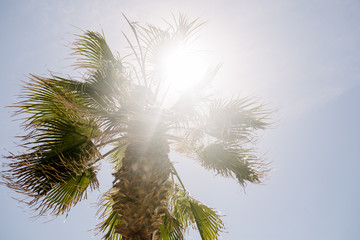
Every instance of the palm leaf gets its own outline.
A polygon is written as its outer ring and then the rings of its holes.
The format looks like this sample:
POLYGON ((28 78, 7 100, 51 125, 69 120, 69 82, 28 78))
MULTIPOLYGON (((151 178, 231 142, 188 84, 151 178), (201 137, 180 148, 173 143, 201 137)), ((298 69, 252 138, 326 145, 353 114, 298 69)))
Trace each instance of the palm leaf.
POLYGON ((166 214, 163 218, 163 223, 160 227, 159 232, 160 230, 160 240, 183 240, 184 238, 183 234, 184 228, 179 221, 169 214, 166 214))
POLYGON ((122 223, 120 219, 119 221, 118 215, 118 211, 114 210, 113 209, 114 202, 112 196, 114 193, 115 189, 113 189, 108 192, 104 194, 102 198, 100 203, 100 207, 98 211, 98 214, 100 214, 100 218, 104 220, 99 224, 97 226, 98 231, 105 234, 102 238, 102 239, 107 240, 121 240, 122 238, 120 234, 115 233, 115 228, 117 225, 122 223))
POLYGON ((18 192, 24 194, 30 198, 29 205, 39 212, 39 216, 48 213, 58 215, 69 211, 71 207, 86 197, 86 191, 89 186, 93 189, 98 187, 96 177, 95 168, 89 159, 91 160, 93 153, 89 152, 85 154, 84 150, 80 150, 73 148, 61 153, 51 152, 44 152, 43 154, 39 151, 26 154, 10 156, 12 162, 7 165, 9 169, 3 172, 2 176, 6 181, 6 185, 18 192))
POLYGON ((269 125, 268 118, 270 112, 266 111, 262 105, 257 105, 252 98, 235 98, 230 100, 218 99, 212 100, 209 105, 205 129, 208 134, 220 140, 234 142, 246 140, 251 140, 256 132, 256 130, 263 129, 269 125))
POLYGON ((8 169, 2 173, 7 185, 17 191, 26 195, 32 199, 28 203, 42 214, 49 212, 56 215, 66 212, 74 205, 84 197, 87 187, 95 188, 97 186, 94 165, 100 155, 94 143, 100 141, 101 131, 95 119, 84 111, 84 102, 80 95, 70 89, 74 82, 71 80, 54 78, 44 78, 32 76, 25 89, 22 101, 15 106, 19 108, 18 114, 26 114, 27 116, 24 127, 28 134, 23 137, 25 151, 20 154, 12 154, 7 158, 11 160, 7 165, 8 169))
POLYGON ((104 35, 97 32, 87 31, 82 35, 76 35, 78 38, 76 42, 74 43, 73 54, 79 56, 76 66, 86 69, 90 69, 97 70, 102 69, 103 63, 110 62, 115 62, 115 59, 109 47, 106 42, 104 35))
POLYGON ((67 181, 60 183, 51 189, 40 203, 39 209, 40 215, 51 210, 51 214, 59 215, 61 213, 68 212, 73 206, 84 198, 86 198, 86 191, 89 186, 91 190, 98 188, 98 183, 95 170, 93 167, 90 167, 81 174, 74 177, 69 178, 67 181))
POLYGON ((84 77, 85 82, 78 83, 76 90, 89 100, 89 106, 98 110, 110 110, 115 111, 124 104, 129 88, 129 77, 123 65, 121 57, 115 58, 107 44, 104 35, 96 32, 87 31, 82 35, 75 35, 79 38, 74 42, 74 55, 80 56, 80 57, 75 65, 76 66, 89 70, 84 77))
POLYGON ((267 165, 255 155, 252 149, 252 145, 256 139, 256 131, 264 128, 269 125, 268 120, 269 112, 265 111, 262 105, 258 105, 250 98, 236 98, 228 100, 207 98, 202 104, 202 108, 195 112, 190 120, 184 121, 188 124, 182 124, 178 131, 173 134, 178 137, 174 145, 177 152, 185 154, 188 156, 199 160, 203 167, 212 170, 225 177, 235 177, 243 187, 247 182, 258 183, 265 175, 266 170, 263 168, 267 165))
POLYGON ((259 183, 262 177, 264 177, 266 171, 264 169, 265 164, 254 155, 250 149, 244 149, 239 147, 239 146, 228 144, 221 142, 217 142, 208 145, 198 151, 197 154, 198 158, 203 166, 208 169, 214 170, 219 174, 226 177, 235 177, 241 185, 245 185, 246 182, 259 183))
POLYGON ((217 213, 212 209, 189 196, 189 194, 182 190, 175 184, 173 189, 169 193, 169 212, 164 217, 164 222, 160 229, 161 235, 160 239, 183 240, 183 233, 188 230, 190 226, 198 229, 203 240, 211 240, 218 239, 220 233, 224 227, 224 225, 218 213, 217 213))
POLYGON ((203 240, 217 240, 220 235, 221 229, 223 228, 223 224, 221 220, 219 215, 212 209, 205 205, 195 200, 191 199, 189 202, 196 224, 198 230, 202 239, 203 240))

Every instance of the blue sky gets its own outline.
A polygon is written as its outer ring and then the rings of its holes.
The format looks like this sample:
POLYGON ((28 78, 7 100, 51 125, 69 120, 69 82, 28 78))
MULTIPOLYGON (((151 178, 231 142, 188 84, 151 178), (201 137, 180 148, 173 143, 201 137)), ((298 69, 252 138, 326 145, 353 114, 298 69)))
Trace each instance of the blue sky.
MULTIPOLYGON (((11 121, 11 109, 5 107, 16 101, 15 95, 21 91, 21 81, 26 81, 26 73, 45 75, 48 70, 64 74, 71 72, 68 45, 74 38, 72 34, 80 32, 73 25, 85 30, 104 30, 111 47, 121 53, 126 45, 120 30, 129 31, 121 11, 134 21, 156 23, 171 16, 170 12, 183 12, 191 17, 199 17, 207 23, 200 33, 199 41, 202 48, 206 49, 211 58, 223 62, 223 66, 218 75, 216 87, 220 94, 231 96, 238 93, 255 95, 273 109, 276 122, 273 128, 262 134, 258 149, 271 164, 272 172, 263 185, 249 185, 244 192, 235 180, 221 178, 203 170, 197 163, 172 154, 186 185, 195 197, 222 212, 227 228, 221 239, 268 240, 302 239, 315 240, 321 239, 332 240, 344 239, 351 240, 360 239, 360 169, 359 155, 360 139, 360 108, 360 4, 359 0, 255 1, 147 1, 143 0, 127 1, 4 1, 0 3, 1 50, 0 117, 2 128, 0 137, 1 155, 6 155, 8 151, 16 151, 15 134, 21 134, 18 122, 11 121)), ((29 239, 45 240, 50 239, 100 239, 91 230, 96 224, 96 204, 98 192, 89 195, 89 200, 82 202, 72 210, 67 218, 62 217, 46 223, 49 219, 33 220, 31 212, 10 197, 15 195, 0 185, 0 239, 8 240, 29 239)), ((106 191, 111 184, 111 178, 106 171, 101 173, 101 192, 106 191)), ((196 232, 191 232, 187 239, 201 239, 196 232)))

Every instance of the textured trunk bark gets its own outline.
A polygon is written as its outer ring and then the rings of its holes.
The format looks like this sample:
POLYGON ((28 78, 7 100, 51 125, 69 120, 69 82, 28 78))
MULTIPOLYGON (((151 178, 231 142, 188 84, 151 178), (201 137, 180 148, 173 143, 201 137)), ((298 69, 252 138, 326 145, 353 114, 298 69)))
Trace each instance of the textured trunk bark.
POLYGON ((115 174, 114 187, 118 190, 113 196, 114 203, 113 209, 119 212, 118 218, 124 223, 116 226, 115 232, 121 234, 124 240, 155 240, 159 238, 158 229, 163 222, 162 217, 167 210, 166 202, 167 200, 167 193, 171 185, 169 181, 169 176, 171 171, 171 167, 168 155, 169 153, 169 143, 163 138, 164 134, 152 134, 151 138, 145 135, 140 136, 135 136, 129 135, 129 144, 126 149, 122 167, 115 174))

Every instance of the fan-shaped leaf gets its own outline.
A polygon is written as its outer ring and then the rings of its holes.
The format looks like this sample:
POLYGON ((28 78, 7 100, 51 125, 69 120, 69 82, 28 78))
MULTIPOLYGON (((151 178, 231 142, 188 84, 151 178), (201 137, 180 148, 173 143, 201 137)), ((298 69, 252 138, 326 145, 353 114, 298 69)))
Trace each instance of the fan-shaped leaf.
POLYGON ((255 130, 262 129, 269 125, 268 120, 269 112, 264 110, 263 106, 256 104, 252 98, 236 98, 228 100, 220 99, 213 100, 210 102, 205 129, 208 134, 220 140, 233 142, 237 142, 243 140, 251 140, 256 132, 255 130))
POLYGON ((61 213, 68 212, 71 208, 73 206, 84 198, 86 198, 86 191, 89 186, 92 189, 98 188, 98 182, 96 177, 96 173, 94 168, 89 168, 80 175, 74 177, 70 177, 67 181, 60 183, 50 190, 45 197, 40 203, 39 210, 41 214, 49 211, 53 214, 57 215, 61 213))
POLYGON ((252 154, 251 150, 243 149, 238 146, 230 145, 224 143, 218 142, 216 143, 210 144, 198 151, 198 158, 203 166, 208 169, 215 170, 217 173, 227 177, 236 177, 241 185, 245 185, 246 182, 259 183, 261 178, 265 173, 263 169, 266 164, 260 161, 256 156, 252 154))
POLYGON ((170 193, 169 215, 168 213, 164 219, 164 223, 162 227, 161 235, 164 240, 169 236, 169 239, 179 240, 183 239, 182 233, 187 230, 188 230, 191 225, 198 229, 203 240, 213 240, 218 239, 220 233, 224 227, 224 225, 218 213, 217 214, 214 210, 191 197, 182 190, 181 191, 176 184, 170 193))
POLYGON ((100 218, 104 219, 101 223, 97 225, 97 229, 102 233, 106 232, 106 233, 102 238, 102 239, 107 240, 121 240, 122 238, 120 234, 115 233, 115 228, 117 225, 122 223, 120 219, 119 221, 118 215, 118 211, 114 210, 113 209, 114 202, 112 196, 114 189, 113 189, 108 192, 104 194, 102 198, 100 203, 100 207, 98 211, 98 214, 100 214, 100 218))
POLYGON ((102 68, 104 62, 115 61, 115 59, 110 49, 105 40, 104 35, 97 32, 87 31, 82 35, 77 35, 78 39, 74 44, 74 55, 80 56, 76 65, 83 68, 88 69, 93 69, 97 70, 102 68))

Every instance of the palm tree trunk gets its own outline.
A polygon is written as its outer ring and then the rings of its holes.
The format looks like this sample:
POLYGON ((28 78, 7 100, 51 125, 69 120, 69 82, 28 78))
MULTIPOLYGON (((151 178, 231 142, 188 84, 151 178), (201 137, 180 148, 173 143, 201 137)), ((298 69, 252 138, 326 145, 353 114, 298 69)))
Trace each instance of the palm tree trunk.
POLYGON ((143 133, 140 137, 129 136, 129 144, 126 149, 122 167, 115 174, 114 187, 118 190, 113 196, 114 203, 113 210, 119 213, 118 217, 123 223, 116 226, 115 232, 122 235, 122 240, 155 240, 159 238, 158 228, 163 222, 162 217, 167 210, 166 204, 167 198, 167 193, 171 185, 169 181, 169 177, 171 170, 170 160, 168 156, 169 152, 169 143, 159 134, 153 135, 149 138, 145 137, 143 133))

